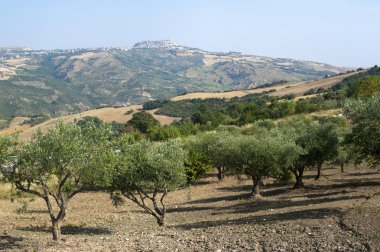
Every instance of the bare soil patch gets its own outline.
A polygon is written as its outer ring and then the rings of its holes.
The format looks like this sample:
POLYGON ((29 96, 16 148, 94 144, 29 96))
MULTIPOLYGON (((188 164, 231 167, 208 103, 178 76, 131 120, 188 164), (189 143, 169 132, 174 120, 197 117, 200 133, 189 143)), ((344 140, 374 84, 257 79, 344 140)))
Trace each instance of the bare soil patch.
POLYGON ((157 227, 154 218, 144 212, 130 202, 119 208, 113 207, 106 193, 83 193, 76 196, 70 204, 67 218, 62 225, 63 239, 58 242, 51 241, 48 216, 43 201, 39 199, 31 201, 26 214, 16 214, 15 210, 21 205, 15 200, 12 204, 9 200, 0 200, 0 250, 15 251, 379 251, 380 245, 380 175, 378 171, 365 168, 348 168, 344 174, 336 167, 324 167, 322 180, 313 181, 315 171, 306 172, 305 189, 292 191, 291 184, 272 184, 268 182, 263 188, 264 199, 259 201, 247 198, 252 184, 249 179, 237 181, 234 177, 226 178, 223 182, 218 182, 215 174, 209 174, 191 187, 171 193, 168 198, 169 209, 166 228, 157 227))

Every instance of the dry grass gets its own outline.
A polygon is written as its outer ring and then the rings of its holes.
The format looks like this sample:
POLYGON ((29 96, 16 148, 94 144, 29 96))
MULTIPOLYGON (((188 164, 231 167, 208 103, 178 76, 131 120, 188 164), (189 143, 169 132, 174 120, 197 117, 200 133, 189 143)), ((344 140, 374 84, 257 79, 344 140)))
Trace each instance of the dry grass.
POLYGON ((2 182, 0 180, 0 200, 10 199, 11 197, 11 191, 12 187, 11 184, 2 182))
POLYGON ((9 135, 19 132, 23 132, 31 128, 30 125, 20 125, 22 126, 16 125, 18 126, 14 126, 0 131, 0 135, 9 135))
POLYGON ((14 118, 10 121, 9 126, 10 127, 18 126, 25 122, 27 120, 31 118, 28 117, 16 117, 14 118))

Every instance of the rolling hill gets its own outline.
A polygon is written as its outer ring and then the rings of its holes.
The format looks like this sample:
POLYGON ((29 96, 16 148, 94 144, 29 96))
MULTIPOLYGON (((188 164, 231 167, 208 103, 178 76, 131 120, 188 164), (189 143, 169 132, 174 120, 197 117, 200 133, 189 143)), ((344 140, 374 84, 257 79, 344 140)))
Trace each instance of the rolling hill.
POLYGON ((85 48, 62 50, 34 50, 27 48, 0 48, 0 119, 9 120, 17 116, 47 115, 55 117, 83 111, 101 107, 124 107, 155 99, 163 99, 189 92, 204 91, 215 92, 248 89, 267 83, 279 81, 297 82, 317 79, 327 75, 334 75, 348 70, 348 69, 315 62, 247 55, 234 52, 226 53, 209 52, 199 49, 182 46, 170 41, 146 41, 137 43, 129 48, 85 48))

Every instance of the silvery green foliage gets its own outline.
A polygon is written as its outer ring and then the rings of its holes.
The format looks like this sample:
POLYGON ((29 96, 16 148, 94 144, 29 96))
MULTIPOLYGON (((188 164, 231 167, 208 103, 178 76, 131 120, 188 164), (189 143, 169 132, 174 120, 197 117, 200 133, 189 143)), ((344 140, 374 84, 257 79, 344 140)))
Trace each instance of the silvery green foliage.
POLYGON ((186 157, 186 153, 181 143, 176 140, 170 140, 166 142, 154 143, 145 140, 140 142, 132 144, 124 143, 120 147, 117 164, 114 173, 111 188, 111 196, 115 203, 120 203, 120 194, 130 199, 156 218, 159 225, 164 225, 164 221, 166 209, 164 201, 167 193, 183 186, 186 184, 186 179, 184 163, 186 157))
POLYGON ((105 173, 102 159, 107 151, 108 140, 112 133, 111 129, 107 124, 97 128, 93 124, 86 125, 83 129, 74 124, 66 124, 60 121, 56 126, 45 133, 41 131, 35 132, 30 141, 25 143, 21 144, 16 152, 16 161, 10 170, 4 173, 6 179, 10 182, 14 184, 16 188, 22 191, 33 194, 44 199, 46 203, 53 226, 53 239, 58 239, 60 234, 59 223, 66 215, 67 204, 72 197, 84 189, 102 184, 105 173), (54 203, 59 208, 58 213, 54 209, 54 203))
POLYGON ((344 113, 351 121, 353 125, 352 133, 348 137, 348 141, 354 144, 355 147, 360 155, 361 158, 366 159, 372 164, 375 165, 379 164, 380 160, 380 96, 375 96, 365 100, 350 100, 345 103, 344 108, 344 113))
POLYGON ((296 145, 294 141, 278 131, 279 130, 269 130, 266 134, 260 135, 244 136, 240 136, 238 140, 238 147, 239 151, 237 154, 238 159, 242 165, 240 169, 246 174, 258 179, 262 179, 266 177, 275 177, 280 176, 284 169, 293 165, 299 156, 304 153, 302 148, 296 145))
POLYGON ((345 102, 343 109, 345 115, 354 123, 359 123, 363 121, 364 120, 366 121, 371 120, 376 121, 380 121, 380 96, 374 96, 369 99, 365 100, 357 99, 359 100, 349 100, 345 102))

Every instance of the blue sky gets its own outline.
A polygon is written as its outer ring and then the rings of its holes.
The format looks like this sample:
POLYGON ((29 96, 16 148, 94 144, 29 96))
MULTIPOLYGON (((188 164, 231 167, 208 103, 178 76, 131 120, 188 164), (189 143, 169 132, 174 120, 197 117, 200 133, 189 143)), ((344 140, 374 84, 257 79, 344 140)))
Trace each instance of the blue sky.
POLYGON ((380 0, 228 0, 138 0, 132 1, 106 0, 0 0, 0 46, 25 46, 37 49, 113 46, 128 47, 141 40, 150 40, 171 39, 181 44, 213 51, 239 51, 244 53, 268 56, 318 61, 343 66, 365 67, 380 63, 380 0))

